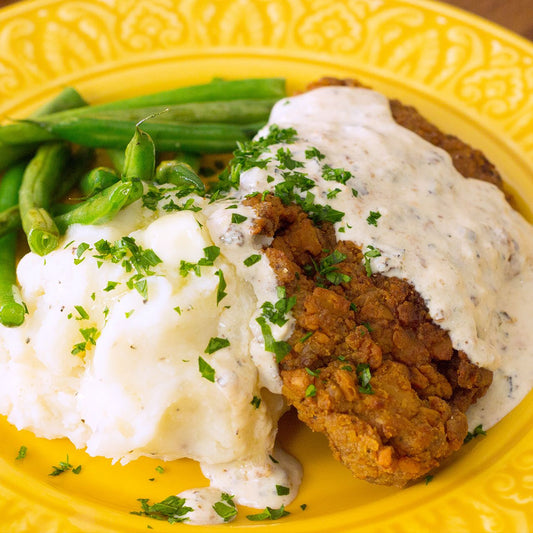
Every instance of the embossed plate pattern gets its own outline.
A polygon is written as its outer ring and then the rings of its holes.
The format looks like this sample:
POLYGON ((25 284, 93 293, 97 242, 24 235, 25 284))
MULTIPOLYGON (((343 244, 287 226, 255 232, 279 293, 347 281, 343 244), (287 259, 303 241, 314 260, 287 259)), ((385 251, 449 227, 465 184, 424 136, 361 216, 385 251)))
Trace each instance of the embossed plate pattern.
MULTIPOLYGON (((75 85, 92 103, 207 80, 214 76, 243 77, 279 75, 287 77, 290 91, 301 89, 309 81, 323 75, 353 76, 416 107, 440 126, 484 150, 497 165, 520 200, 521 209, 530 220, 533 197, 533 45, 489 23, 429 0, 36 0, 0 10, 0 119, 24 116, 65 85, 75 85)), ((307 431, 289 417, 281 426, 282 445, 302 461, 306 473, 299 497, 289 508, 292 514, 278 523, 252 524, 243 517, 221 529, 263 528, 297 532, 508 532, 522 533, 533 530, 533 398, 531 394, 484 438, 474 440, 426 486, 424 482, 403 490, 371 486, 356 480, 332 459, 322 438, 307 431)), ((186 460, 168 463, 163 474, 154 473, 158 463, 145 458, 123 467, 100 458, 91 458, 63 440, 46 441, 17 430, 1 418, 0 427, 0 532, 98 533, 146 531, 149 525, 157 531, 176 531, 186 526, 155 522, 128 514, 139 507, 135 498, 145 497, 155 501, 189 487, 205 484, 196 463, 186 460), (64 459, 67 452, 73 464, 83 464, 82 474, 48 477, 52 465, 64 459), (28 446, 27 459, 15 461, 20 445, 28 446)))

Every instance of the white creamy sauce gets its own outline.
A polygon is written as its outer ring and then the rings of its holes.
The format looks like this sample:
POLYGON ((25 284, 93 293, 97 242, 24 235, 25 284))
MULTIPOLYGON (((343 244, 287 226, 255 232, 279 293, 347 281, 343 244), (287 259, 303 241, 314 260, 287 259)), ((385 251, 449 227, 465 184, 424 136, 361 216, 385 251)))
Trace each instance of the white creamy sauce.
MULTIPOLYGON (((224 502, 222 499, 223 493, 218 488, 212 487, 201 487, 203 488, 185 490, 176 496, 186 499, 185 505, 193 510, 184 515, 187 519, 184 523, 190 525, 203 525, 208 524, 212 525, 219 524, 223 524, 226 520, 216 512, 213 506, 218 502, 224 502)), ((233 518, 226 522, 232 521, 233 518)))
MULTIPOLYGON (((352 240, 366 252, 371 245, 380 251, 381 256, 371 259, 372 271, 409 280, 423 297, 434 320, 449 333, 454 347, 465 352, 471 361, 494 371, 494 383, 486 396, 469 410, 468 417, 472 428, 482 422, 485 428, 492 426, 521 400, 533 385, 533 366, 532 362, 533 330, 528 324, 533 310, 533 232, 531 226, 508 205, 501 191, 491 184, 472 179, 464 179, 455 169, 448 154, 397 124, 392 117, 387 99, 374 91, 341 87, 325 87, 277 102, 268 123, 297 130, 297 140, 293 143, 273 145, 263 157, 272 158, 265 169, 254 168, 241 175, 241 195, 272 190, 283 180, 275 154, 279 147, 288 148, 294 160, 304 164, 297 169, 316 182, 309 192, 315 194, 315 203, 326 204, 345 213, 343 220, 335 224, 338 240, 352 240), (349 171, 353 176, 344 184, 322 178, 324 164, 349 171), (326 157, 306 159, 305 151, 315 147, 326 157), (375 226, 366 221, 372 211, 380 214, 375 226), (327 193, 339 189, 334 197, 327 199, 327 193), (355 198, 352 189, 359 193, 355 198)), ((267 126, 258 136, 268 133, 267 126)))

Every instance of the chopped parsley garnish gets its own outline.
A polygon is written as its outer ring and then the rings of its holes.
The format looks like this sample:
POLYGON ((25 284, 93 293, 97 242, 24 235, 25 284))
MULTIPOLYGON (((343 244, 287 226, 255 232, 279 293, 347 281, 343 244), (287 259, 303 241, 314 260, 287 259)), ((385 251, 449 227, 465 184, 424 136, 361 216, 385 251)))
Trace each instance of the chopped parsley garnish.
POLYGON ((483 435, 485 436, 487 434, 485 430, 484 431, 481 423, 480 425, 476 426, 472 432, 468 432, 466 436, 465 435, 464 443, 467 443, 478 436, 483 435))
POLYGON ((103 290, 107 292, 111 292, 110 291, 115 289, 120 283, 121 282, 109 281, 108 281, 107 285, 103 290))
POLYGON ((332 199, 336 197, 341 190, 342 189, 336 188, 332 190, 330 190, 328 191, 327 196, 328 199, 332 199))
POLYGON ((158 465, 155 469, 157 472, 161 474, 164 473, 165 470, 164 469, 162 466, 158 465))
POLYGON ((260 397, 254 395, 252 401, 250 402, 252 406, 253 406, 257 409, 258 409, 261 403, 261 398, 258 398, 260 397))
POLYGON ((312 265, 305 265, 304 270, 311 275, 314 269, 318 275, 316 282, 318 286, 323 286, 324 279, 335 285, 338 285, 342 283, 347 283, 351 281, 351 277, 339 271, 336 265, 337 265, 345 260, 347 256, 336 250, 334 252, 322 259, 318 265, 313 261, 312 265))
POLYGON ((172 199, 166 204, 162 206, 162 209, 167 212, 179 211, 183 211, 188 210, 193 212, 197 212, 201 210, 201 207, 194 205, 194 198, 189 198, 183 205, 179 205, 175 203, 172 199))
POLYGON ((276 362, 279 363, 286 357, 291 350, 291 345, 284 341, 276 341, 272 335, 272 331, 270 327, 267 323, 265 317, 261 316, 261 317, 256 318, 257 323, 260 325, 264 340, 265 346, 265 350, 274 353, 276 357, 276 362))
POLYGON ((240 224, 246 220, 247 220, 247 217, 238 213, 232 213, 231 220, 232 223, 236 224, 240 224))
POLYGON ((309 331, 298 340, 299 343, 303 343, 307 341, 315 332, 313 331, 309 331))
POLYGON ((356 189, 352 188, 351 191, 352 191, 352 195, 355 197, 358 197, 358 191, 356 189))
POLYGON ((225 522, 229 521, 237 515, 237 510, 235 504, 233 500, 233 496, 226 493, 221 493, 221 501, 217 502, 212 506, 215 511, 225 522))
POLYGON ((424 478, 426 486, 427 485, 433 480, 434 476, 432 475, 426 475, 424 478))
POLYGON ((80 332, 87 343, 92 343, 90 344, 96 345, 96 341, 100 335, 100 332, 95 327, 91 327, 91 328, 80 329, 80 332))
POLYGON ((87 243, 83 242, 79 244, 76 250, 76 258, 73 262, 77 265, 79 264, 86 258, 82 258, 82 256, 87 250, 91 249, 91 246, 87 243))
POLYGON ((120 264, 127 273, 136 272, 128 281, 127 285, 130 290, 135 288, 144 299, 147 300, 147 283, 145 278, 156 273, 151 269, 162 262, 162 261, 152 249, 144 249, 136 243, 134 238, 126 236, 112 244, 108 241, 102 239, 94 244, 95 248, 98 254, 93 257, 101 261, 110 261, 115 264, 120 264))
POLYGON ((306 389, 305 393, 305 397, 315 397, 317 392, 314 384, 310 384, 306 389))
POLYGON ((345 365, 341 367, 341 370, 344 370, 349 372, 353 371, 353 368, 349 365, 345 365))
POLYGON ((87 312, 83 307, 84 306, 75 306, 76 311, 79 313, 79 317, 76 318, 76 320, 88 320, 89 318, 89 316, 87 312))
POLYGON ((261 255, 259 254, 252 254, 252 255, 245 259, 243 262, 245 266, 249 267, 255 264, 261 260, 261 255))
POLYGON ((377 227, 377 220, 382 216, 380 212, 370 211, 369 215, 366 220, 369 225, 372 225, 377 227))
POLYGON ((158 503, 151 505, 148 504, 149 499, 137 499, 141 503, 142 511, 134 511, 130 514, 149 517, 158 520, 167 521, 172 524, 186 521, 189 518, 184 515, 194 510, 190 507, 185 506, 186 499, 172 495, 158 503))
POLYGON ((72 355, 76 355, 86 352, 89 344, 96 345, 96 341, 100 335, 100 332, 94 327, 89 328, 84 328, 80 329, 80 333, 81 333, 83 337, 85 342, 82 342, 75 345, 74 346, 71 352, 72 355))
POLYGON ((208 354, 211 354, 217 351, 226 347, 230 346, 230 342, 228 339, 216 337, 212 337, 209 342, 204 352, 208 354))
POLYGON ((315 158, 320 161, 324 159, 325 155, 320 152, 316 147, 312 147, 305 151, 305 155, 306 159, 310 159, 315 158))
POLYGON ((213 245, 203 249, 204 253, 204 257, 200 259, 197 263, 192 263, 181 260, 179 272, 182 277, 186 277, 192 269, 199 278, 201 276, 201 272, 200 267, 205 266, 214 266, 214 262, 220 254, 220 248, 213 245))
POLYGON ((198 359, 199 370, 202 377, 214 383, 215 381, 215 371, 213 367, 212 367, 200 356, 198 359))
POLYGON ((333 168, 326 164, 322 169, 322 176, 324 180, 329 181, 335 181, 344 184, 354 176, 350 172, 344 169, 340 168, 333 168))
POLYGON ((219 282, 217 288, 217 306, 220 302, 227 294, 225 290, 227 286, 222 270, 218 269, 215 273, 215 275, 219 277, 219 282))
POLYGON ((367 275, 369 278, 372 274, 372 273, 370 261, 371 258, 379 257, 381 256, 381 252, 377 249, 371 245, 367 245, 367 249, 364 253, 364 264, 367 275))
POLYGON ((335 265, 339 264, 345 260, 347 256, 336 250, 335 251, 320 261, 320 267, 318 273, 320 277, 325 277, 331 284, 338 285, 342 283, 347 283, 351 281, 351 277, 345 274, 341 273, 335 265))
POLYGON ((130 318, 135 311, 133 308, 132 310, 131 310, 127 312, 125 312, 125 316, 127 319, 130 318))
POLYGON ((300 162, 293 159, 290 149, 286 148, 279 148, 276 153, 276 156, 278 160, 280 169, 294 170, 294 169, 299 167, 303 167, 303 163, 300 162))
POLYGON ((241 143, 237 142, 237 149, 233 153, 233 158, 230 162, 229 167, 219 175, 219 179, 211 195, 211 200, 218 198, 224 193, 239 187, 241 173, 255 167, 265 169, 272 158, 263 156, 270 145, 285 143, 290 144, 296 140, 297 132, 292 128, 283 129, 274 124, 269 126, 269 133, 264 137, 241 143))
POLYGON ((276 485, 276 491, 278 496, 282 496, 287 495, 291 492, 290 491, 289 487, 287 487, 280 485, 276 485))
POLYGON ((267 301, 261 307, 263 316, 269 320, 270 322, 279 326, 283 326, 288 320, 285 315, 290 312, 296 303, 296 297, 285 298, 285 292, 283 287, 278 287, 278 289, 283 289, 283 291, 278 291, 278 295, 281 298, 274 304, 267 301))
POLYGON ((178 306, 174 308, 174 312, 175 310, 178 314, 179 315, 183 314, 182 313, 182 311, 180 307, 178 306))
POLYGON ((356 373, 358 377, 359 381, 359 392, 366 394, 373 394, 374 392, 372 388, 370 383, 371 377, 370 366, 366 363, 358 363, 356 369, 356 373))
POLYGON ((81 465, 75 468, 70 463, 68 453, 65 462, 60 462, 58 466, 53 466, 53 471, 48 475, 54 477, 64 473, 71 470, 74 474, 79 474, 81 470, 81 465))
POLYGON ((21 460, 25 458, 26 456, 27 451, 27 447, 23 445, 23 446, 20 447, 17 457, 14 459, 18 460, 21 460))
POLYGON ((350 309, 355 312, 358 312, 357 306, 354 303, 350 303, 350 309))
POLYGON ((247 515, 247 519, 252 521, 275 520, 282 518, 290 514, 289 512, 285 510, 284 505, 283 505, 278 509, 273 509, 268 507, 261 513, 251 515, 247 515))
POLYGON ((320 373, 320 370, 318 370, 314 371, 307 367, 305 367, 305 371, 310 375, 314 377, 318 377, 320 373))
POLYGON ((305 511, 307 507, 307 504, 301 504, 300 507, 302 510, 303 511, 305 511))

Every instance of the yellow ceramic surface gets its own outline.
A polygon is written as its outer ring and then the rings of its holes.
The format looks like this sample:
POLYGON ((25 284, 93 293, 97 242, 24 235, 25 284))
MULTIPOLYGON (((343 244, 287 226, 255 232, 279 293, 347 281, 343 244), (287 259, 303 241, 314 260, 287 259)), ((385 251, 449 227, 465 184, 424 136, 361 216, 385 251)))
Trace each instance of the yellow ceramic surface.
MULTIPOLYGON (((21 3, 0 11, 0 117, 23 117, 66 85, 75 85, 89 101, 96 102, 224 77, 286 76, 291 91, 303 88, 306 82, 324 75, 358 78, 393 97, 416 106, 435 123, 485 151, 503 173, 511 189, 521 198, 521 207, 530 220, 533 201, 533 45, 489 23, 428 0, 38 0, 21 3)), ((244 511, 235 523, 213 528, 195 527, 194 532, 254 528, 296 533, 351 531, 368 533, 437 532, 533 532, 533 394, 485 436, 474 440, 426 486, 424 482, 403 490, 373 486, 356 480, 331 458, 323 438, 299 426, 292 417, 284 420, 281 436, 284 446, 304 463, 305 477, 299 496, 289 508, 291 515, 277 522, 261 524, 247 522, 244 511)), ((156 501, 187 488, 206 484, 195 462, 185 460, 168 463, 163 474, 154 471, 159 462, 143 459, 123 467, 74 449, 67 441, 46 441, 16 430, 0 417, 0 533, 94 533, 156 531, 178 531, 188 526, 172 525, 128 514, 139 507, 135 499, 143 497, 156 501), (83 466, 81 475, 47 476, 52 467, 68 455, 72 464, 83 466), (21 445, 29 447, 26 459, 14 460, 21 445)))

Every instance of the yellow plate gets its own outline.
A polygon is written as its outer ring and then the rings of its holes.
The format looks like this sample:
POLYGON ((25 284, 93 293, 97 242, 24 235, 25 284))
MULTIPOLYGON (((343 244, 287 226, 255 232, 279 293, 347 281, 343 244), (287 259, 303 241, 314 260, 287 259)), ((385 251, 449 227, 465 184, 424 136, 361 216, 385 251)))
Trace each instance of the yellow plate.
MULTIPOLYGON (((0 117, 23 117, 67 84, 76 86, 93 103, 222 77, 286 76, 291 91, 322 75, 352 76, 419 108, 430 120, 485 151, 503 173, 512 189, 522 200, 521 207, 530 220, 533 197, 533 45, 493 25, 449 7, 425 0, 146 0, 34 0, 0 11, 0 117)), ((289 417, 281 429, 283 445, 302 461, 305 471, 303 486, 288 518, 266 524, 249 523, 243 516, 230 525, 195 530, 262 528, 298 533, 347 531, 371 533, 432 532, 525 532, 533 529, 533 394, 484 437, 476 438, 447 466, 441 469, 427 486, 423 483, 401 490, 374 486, 358 481, 331 459, 323 438, 304 429, 289 417)), ((122 468, 100 458, 91 458, 63 440, 47 441, 19 431, 0 418, 0 532, 64 533, 145 532, 149 524, 155 531, 176 531, 183 527, 130 515, 138 506, 135 498, 146 497, 157 501, 182 489, 206 484, 195 462, 184 460, 167 464, 163 475, 154 470, 159 463, 144 458, 122 468), (68 455, 73 465, 83 464, 81 475, 47 476, 52 467, 68 455), (29 447, 26 460, 14 460, 21 445, 29 447)))

